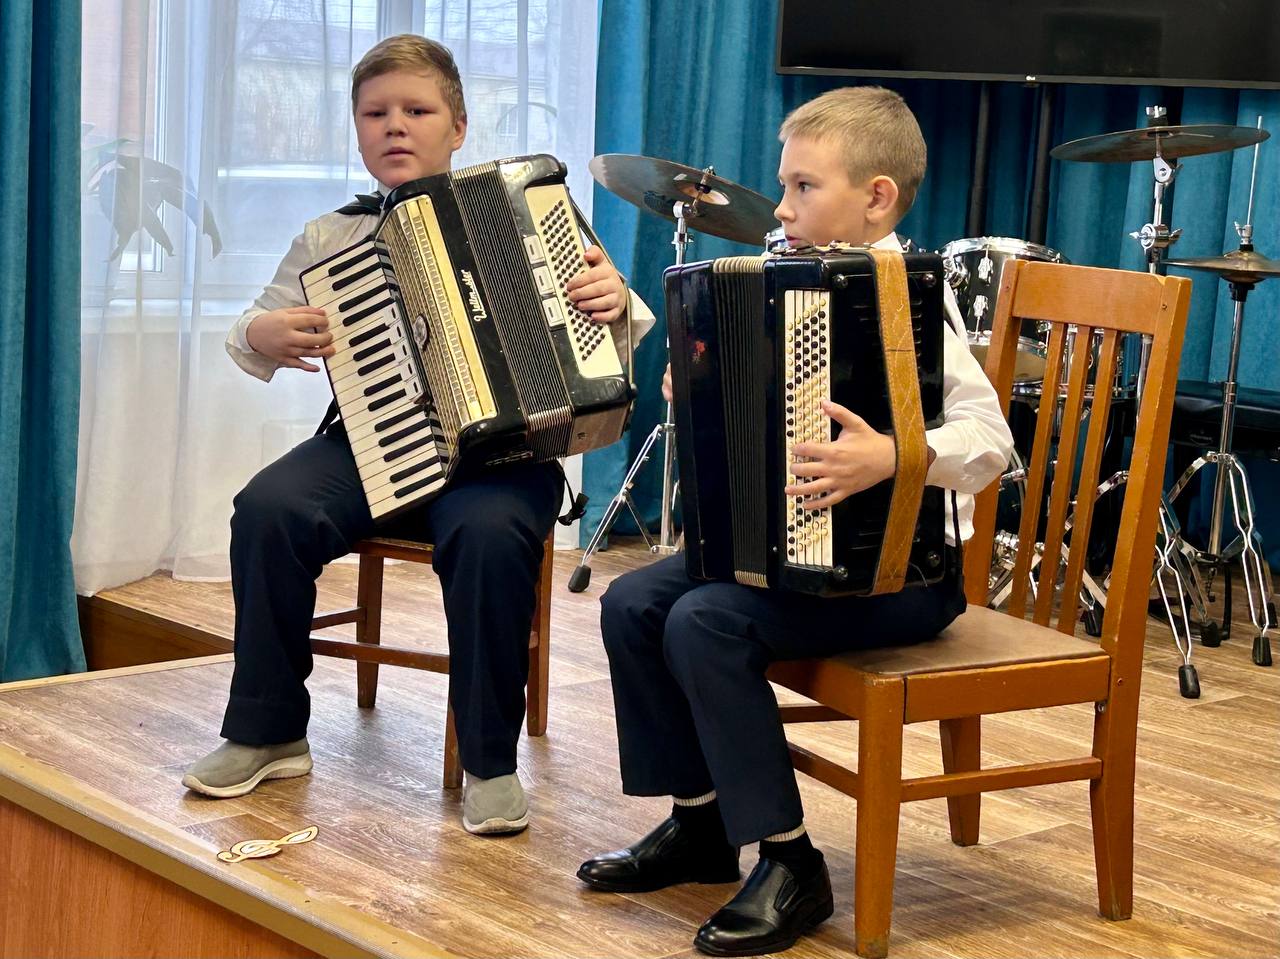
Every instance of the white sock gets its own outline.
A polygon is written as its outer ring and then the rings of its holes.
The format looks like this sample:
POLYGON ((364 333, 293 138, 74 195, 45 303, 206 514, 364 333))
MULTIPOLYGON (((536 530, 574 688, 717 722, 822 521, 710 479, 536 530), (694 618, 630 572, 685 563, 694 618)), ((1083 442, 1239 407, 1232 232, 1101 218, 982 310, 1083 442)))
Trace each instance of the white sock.
POLYGON ((802 820, 799 826, 789 831, 764 837, 764 841, 779 843, 789 841, 798 838, 806 833, 806 828, 802 820))
POLYGON ((712 790, 698 797, 686 798, 673 797, 674 804, 678 806, 691 807, 708 804, 716 799, 716 790, 712 790))

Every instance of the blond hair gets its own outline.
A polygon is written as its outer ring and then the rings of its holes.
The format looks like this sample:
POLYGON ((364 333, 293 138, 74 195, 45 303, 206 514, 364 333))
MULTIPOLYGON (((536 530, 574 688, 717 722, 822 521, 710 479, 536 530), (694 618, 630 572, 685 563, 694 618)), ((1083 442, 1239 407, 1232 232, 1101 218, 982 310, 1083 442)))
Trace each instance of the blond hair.
POLYGON ((795 135, 831 143, 838 149, 851 182, 858 184, 880 175, 891 177, 899 188, 898 213, 900 218, 911 207, 926 169, 927 151, 917 120, 900 95, 883 87, 859 86, 832 90, 794 109, 781 124, 779 139, 784 142, 795 135))
POLYGON ((399 70, 427 73, 435 77, 455 120, 465 120, 467 116, 460 75, 450 50, 439 42, 412 34, 403 34, 385 38, 374 46, 361 58, 352 71, 351 95, 354 112, 360 87, 366 81, 381 75, 399 70))

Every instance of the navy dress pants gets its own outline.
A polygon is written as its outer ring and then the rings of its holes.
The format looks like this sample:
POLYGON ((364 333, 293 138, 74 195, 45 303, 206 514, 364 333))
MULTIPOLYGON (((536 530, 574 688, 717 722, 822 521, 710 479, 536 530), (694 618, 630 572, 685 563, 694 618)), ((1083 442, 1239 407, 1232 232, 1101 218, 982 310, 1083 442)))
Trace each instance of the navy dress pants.
POLYGON ((965 598, 953 556, 948 575, 938 583, 883 596, 823 599, 726 583, 705 583, 688 578, 683 555, 676 555, 615 579, 602 599, 602 634, 610 662, 624 793, 631 795, 670 795, 692 798, 715 789, 729 840, 738 847, 796 827, 804 817, 775 696, 764 675, 773 661, 824 656, 887 643, 906 645, 932 638, 965 609, 965 598))
POLYGON ((556 464, 503 466, 459 476, 434 500, 383 525, 373 523, 343 427, 338 422, 260 471, 236 497, 232 521, 231 564, 236 616, 234 673, 222 731, 224 738, 248 745, 288 742, 305 736, 311 705, 305 682, 311 671, 310 628, 316 600, 316 580, 325 564, 349 552, 354 542, 374 534, 420 539, 434 544, 433 568, 441 580, 448 631, 451 693, 462 765, 472 775, 489 778, 513 772, 525 707, 524 690, 528 674, 528 640, 544 543, 561 503, 562 475, 556 464))

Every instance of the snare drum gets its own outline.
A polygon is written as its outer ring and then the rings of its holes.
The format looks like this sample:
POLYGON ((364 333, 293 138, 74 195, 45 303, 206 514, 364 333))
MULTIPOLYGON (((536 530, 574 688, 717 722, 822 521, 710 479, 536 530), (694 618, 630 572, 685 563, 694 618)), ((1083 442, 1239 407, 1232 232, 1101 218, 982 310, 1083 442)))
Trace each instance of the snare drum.
MULTIPOLYGON (((948 281, 954 292, 966 325, 971 351, 980 364, 985 365, 987 349, 990 343, 995 308, 1005 263, 1010 260, 1030 260, 1059 263, 1069 262, 1061 253, 1044 246, 1008 237, 978 237, 951 241, 940 251, 948 281)), ((1046 334, 1035 321, 1025 321, 1020 336, 1014 379, 1019 384, 1037 384, 1043 379, 1046 351, 1046 334)))

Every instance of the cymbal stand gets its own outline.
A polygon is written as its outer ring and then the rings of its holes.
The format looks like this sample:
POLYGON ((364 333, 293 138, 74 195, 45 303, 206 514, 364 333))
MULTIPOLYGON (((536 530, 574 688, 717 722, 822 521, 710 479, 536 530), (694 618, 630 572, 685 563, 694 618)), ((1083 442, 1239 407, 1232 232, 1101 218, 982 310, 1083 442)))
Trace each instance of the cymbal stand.
MULTIPOLYGON (((1237 378, 1245 300, 1258 279, 1241 275, 1227 276, 1234 307, 1231 345, 1227 375, 1223 383, 1223 402, 1219 447, 1195 459, 1170 490, 1169 500, 1175 499, 1199 470, 1212 463, 1215 467, 1212 506, 1208 543, 1204 551, 1189 550, 1195 563, 1208 565, 1210 581, 1218 569, 1238 555, 1242 566, 1251 621, 1257 632, 1253 641, 1252 660, 1258 666, 1270 666, 1272 661, 1268 632, 1277 623, 1269 568, 1264 556, 1261 538, 1254 523, 1254 506, 1247 475, 1232 449, 1237 389, 1237 378), (1223 547, 1225 503, 1229 493, 1236 538, 1223 547)), ((1251 222, 1254 184, 1251 179, 1250 199, 1245 224, 1234 224, 1241 240, 1240 251, 1253 251, 1251 222)), ((1230 594, 1224 594, 1224 631, 1229 628, 1230 594)), ((1201 638, 1207 645, 1217 645, 1222 639, 1215 629, 1209 631, 1210 639, 1201 638)), ((1257 150, 1255 145, 1254 176, 1256 176, 1257 150)))
MULTIPOLYGON (((678 551, 674 529, 674 507, 678 492, 678 483, 675 477, 675 432, 672 404, 667 401, 663 420, 654 426, 629 468, 617 493, 610 502, 578 565, 569 578, 568 587, 571 592, 581 592, 590 584, 590 560, 599 549, 625 506, 633 518, 650 552, 656 555, 669 555, 678 551), (630 494, 640 470, 649 461, 653 448, 660 439, 663 447, 662 500, 659 539, 654 541, 630 494)), ((693 242, 688 231, 688 221, 697 217, 702 196, 712 190, 706 178, 715 174, 714 166, 703 169, 703 182, 690 185, 696 193, 692 201, 676 201, 672 211, 676 225, 672 241, 675 252, 675 266, 684 265, 687 246, 693 242)))

